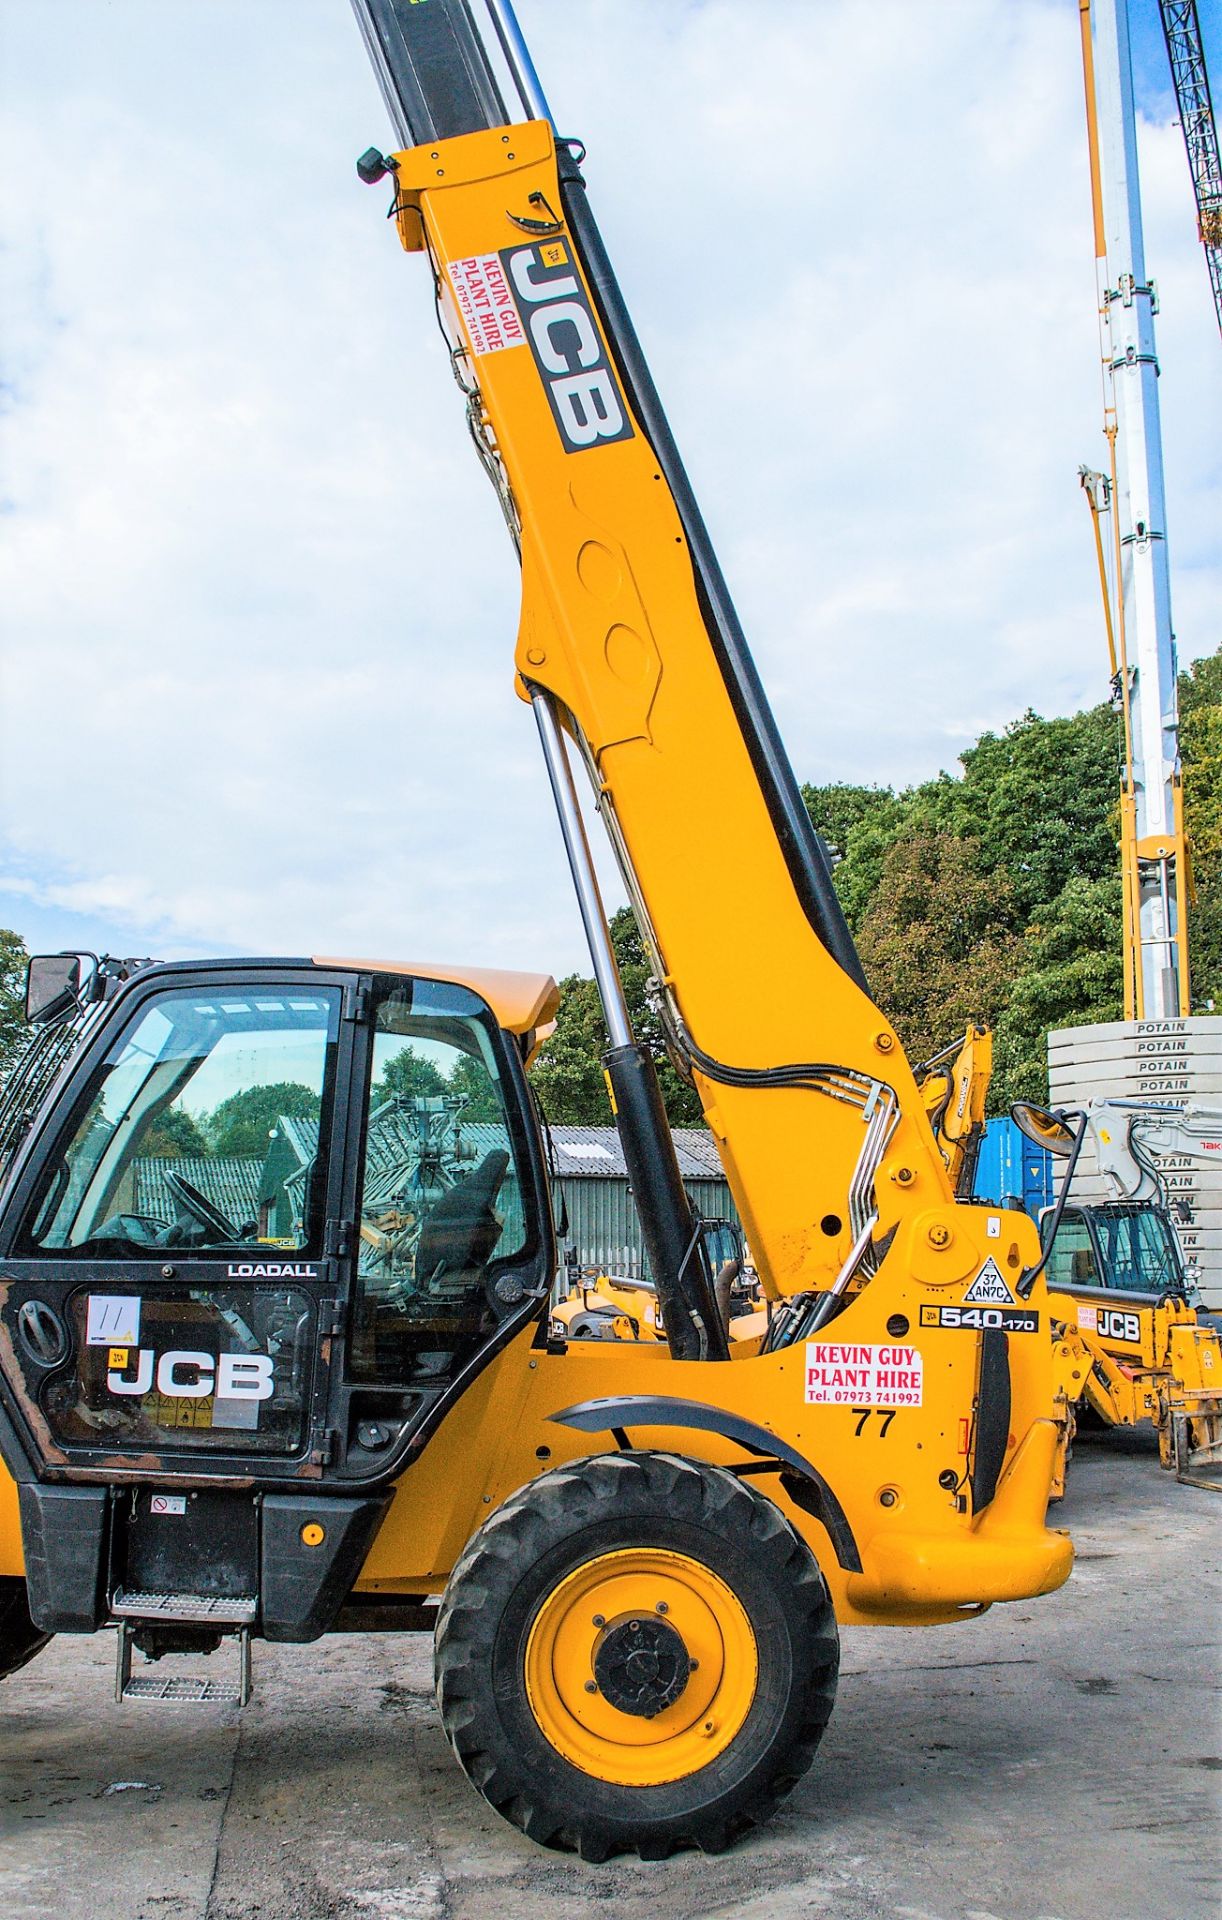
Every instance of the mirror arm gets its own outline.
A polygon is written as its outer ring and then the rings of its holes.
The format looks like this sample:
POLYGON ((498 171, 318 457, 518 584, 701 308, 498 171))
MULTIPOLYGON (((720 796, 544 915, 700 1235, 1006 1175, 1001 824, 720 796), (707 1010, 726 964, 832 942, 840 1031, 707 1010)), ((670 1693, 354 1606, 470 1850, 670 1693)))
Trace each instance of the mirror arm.
POLYGON ((1082 1110, 1075 1114, 1065 1113, 1065 1118, 1074 1117, 1077 1121, 1073 1146, 1067 1160, 1066 1169, 1048 1229, 1047 1240, 1040 1259, 1035 1266, 1025 1271, 1016 1283, 1016 1292, 1020 1298, 1028 1298, 1036 1281, 1045 1270, 1066 1206, 1074 1173, 1087 1130, 1087 1114, 1082 1110))

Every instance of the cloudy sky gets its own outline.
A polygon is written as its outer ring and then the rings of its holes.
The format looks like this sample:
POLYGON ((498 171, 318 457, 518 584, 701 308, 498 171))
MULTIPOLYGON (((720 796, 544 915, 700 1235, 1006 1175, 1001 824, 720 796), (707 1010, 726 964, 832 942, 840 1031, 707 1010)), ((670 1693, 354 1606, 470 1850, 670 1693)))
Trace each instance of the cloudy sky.
MULTIPOLYGON (((518 578, 493 495, 469 452, 420 259, 402 256, 383 217, 387 189, 359 186, 352 159, 390 130, 345 0, 0 0, 4 354, 0 918, 37 946, 81 945, 125 953, 346 952, 573 968, 585 958, 529 717, 510 690, 518 578)), ((962 746, 1025 710, 1066 713, 1105 694, 1105 650, 1078 464, 1103 460, 1076 0, 520 0, 519 13, 562 128, 587 140, 592 197, 801 778, 904 782, 953 767, 962 746)), ((1222 595, 1222 361, 1154 0, 1134 0, 1147 258, 1160 286, 1159 342, 1176 628, 1185 661, 1217 646, 1222 595)), ((1222 71, 1220 0, 1205 0, 1215 82, 1222 71)), ((676 845, 702 835, 699 793, 676 845)))

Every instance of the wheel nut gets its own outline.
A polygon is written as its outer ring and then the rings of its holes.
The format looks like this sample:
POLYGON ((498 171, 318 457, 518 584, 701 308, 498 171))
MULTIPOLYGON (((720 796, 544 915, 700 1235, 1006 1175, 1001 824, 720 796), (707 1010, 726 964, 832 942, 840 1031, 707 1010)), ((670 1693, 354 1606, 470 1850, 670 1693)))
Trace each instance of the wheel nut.
POLYGON ((589 1694, 596 1694, 598 1690, 597 1683, 592 1680, 585 1682, 585 1691, 589 1694))
POLYGON ((661 1601, 656 1604, 656 1612, 661 1615, 666 1615, 669 1611, 668 1603, 661 1601))
POLYGON ((605 1626, 605 1617, 600 1614, 595 1614, 592 1619, 592 1623, 595 1627, 600 1629, 605 1626))

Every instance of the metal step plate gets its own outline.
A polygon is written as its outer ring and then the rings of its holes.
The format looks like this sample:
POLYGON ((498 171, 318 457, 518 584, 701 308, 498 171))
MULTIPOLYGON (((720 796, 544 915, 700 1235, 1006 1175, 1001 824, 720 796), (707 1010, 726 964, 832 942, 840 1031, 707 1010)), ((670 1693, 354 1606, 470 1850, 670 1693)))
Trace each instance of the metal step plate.
POLYGON ((166 1677, 141 1674, 128 1679, 120 1695, 121 1700, 150 1700, 193 1705, 243 1705, 241 1686, 235 1683, 220 1682, 192 1676, 166 1677))
MULTIPOLYGON (((196 1675, 177 1676, 145 1670, 133 1675, 134 1636, 138 1629, 129 1618, 118 1621, 118 1638, 115 1695, 117 1701, 159 1701, 172 1704, 235 1706, 242 1709, 249 1701, 253 1688, 250 1630, 245 1624, 225 1636, 237 1640, 238 1678, 236 1683, 210 1680, 196 1675)), ((161 1618, 183 1618, 162 1613, 161 1618)), ((147 1599, 154 1596, 133 1596, 147 1599)))
POLYGON ((257 1609, 257 1597, 138 1591, 129 1592, 119 1589, 111 1600, 111 1613, 119 1619, 142 1619, 231 1626, 247 1625, 254 1620, 257 1609))

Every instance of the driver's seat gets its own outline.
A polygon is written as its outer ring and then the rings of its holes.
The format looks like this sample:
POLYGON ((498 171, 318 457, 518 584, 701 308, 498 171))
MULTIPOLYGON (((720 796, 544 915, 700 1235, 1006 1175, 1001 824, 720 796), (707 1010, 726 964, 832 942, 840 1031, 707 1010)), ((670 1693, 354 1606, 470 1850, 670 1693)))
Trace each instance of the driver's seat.
POLYGON ((508 1168, 510 1155, 500 1148, 489 1152, 477 1168, 441 1196, 431 1211, 421 1233, 415 1256, 416 1293, 452 1295, 466 1290, 471 1269, 482 1272, 502 1233, 503 1224, 493 1207, 508 1168))

